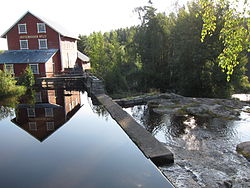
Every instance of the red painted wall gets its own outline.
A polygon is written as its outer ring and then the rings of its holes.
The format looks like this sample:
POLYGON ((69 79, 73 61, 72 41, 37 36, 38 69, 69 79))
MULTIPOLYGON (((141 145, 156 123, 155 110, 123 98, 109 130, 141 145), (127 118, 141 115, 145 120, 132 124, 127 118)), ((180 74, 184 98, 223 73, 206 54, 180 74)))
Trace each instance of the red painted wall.
POLYGON ((60 74, 62 70, 61 61, 61 56, 59 51, 52 57, 54 64, 55 62, 55 74, 60 74))
POLYGON ((53 110, 54 116, 52 117, 45 117, 45 109, 43 108, 36 108, 36 104, 34 107, 36 116, 34 117, 28 117, 27 108, 20 108, 16 110, 16 117, 17 118, 13 119, 16 125, 19 126, 26 131, 35 137, 39 140, 42 140, 46 138, 60 127, 67 121, 66 116, 70 119, 80 107, 80 93, 77 91, 72 91, 72 92, 61 90, 45 90, 41 92, 42 103, 44 103, 57 104, 63 107, 61 108, 54 108, 53 110), (51 131, 48 131, 46 126, 46 122, 54 122, 54 127, 55 129, 51 131), (30 130, 29 124, 28 123, 31 122, 36 122, 37 128, 37 130, 30 130), (65 94, 73 94, 70 96, 65 96, 65 94))
POLYGON ((65 91, 65 94, 72 94, 70 95, 65 96, 65 108, 66 114, 70 113, 71 111, 79 105, 80 105, 81 101, 80 100, 80 95, 79 91, 74 91, 68 92, 70 91, 65 91))
MULTIPOLYGON (((25 70, 28 64, 23 63, 21 64, 14 64, 14 72, 16 77, 19 77, 25 70)), ((39 65, 39 74, 34 74, 35 77, 44 77, 45 75, 45 63, 41 63, 37 64, 39 65)), ((4 66, 2 63, 0 66, 0 70, 4 70, 4 66)))
POLYGON ((27 112, 27 108, 19 108, 17 112, 16 110, 16 115, 15 124, 16 124, 29 133, 37 139, 41 141, 42 141, 45 139, 60 127, 65 123, 65 119, 63 118, 57 118, 59 117, 63 117, 65 113, 64 109, 62 108, 55 108, 53 109, 54 117, 45 117, 45 109, 43 108, 35 108, 36 117, 28 117, 27 112), (54 130, 47 130, 46 122, 54 122, 54 130), (30 122, 36 122, 37 130, 30 130, 29 123, 30 122))
MULTIPOLYGON (((40 75, 35 75, 36 77, 41 76, 53 77, 55 74, 59 74, 66 68, 72 68, 75 66, 77 58, 77 44, 76 39, 61 36, 61 35, 46 24, 46 33, 38 33, 37 28, 37 23, 44 23, 44 22, 40 20, 36 17, 31 14, 32 13, 27 13, 20 21, 7 32, 6 36, 9 50, 20 50, 20 40, 28 40, 28 44, 29 50, 39 49, 38 39, 47 39, 47 45, 48 49, 58 49, 59 51, 45 64, 39 64, 39 69, 40 75), (18 24, 26 24, 27 32, 26 34, 19 34, 18 29, 18 24), (52 67, 54 63, 54 68, 52 67)), ((26 68, 26 64, 15 64, 15 70, 16 76, 19 76, 22 71, 26 68)))
POLYGON ((29 13, 22 18, 7 34, 8 48, 10 50, 20 50, 20 40, 28 40, 28 43, 29 49, 39 49, 38 40, 39 39, 47 39, 48 50, 49 49, 59 49, 59 34, 47 25, 46 26, 46 33, 38 33, 37 28, 37 23, 43 23, 43 22, 29 13), (18 24, 25 24, 26 22, 27 34, 19 34, 18 31, 18 24), (36 37, 34 38, 21 38, 23 37, 36 37))

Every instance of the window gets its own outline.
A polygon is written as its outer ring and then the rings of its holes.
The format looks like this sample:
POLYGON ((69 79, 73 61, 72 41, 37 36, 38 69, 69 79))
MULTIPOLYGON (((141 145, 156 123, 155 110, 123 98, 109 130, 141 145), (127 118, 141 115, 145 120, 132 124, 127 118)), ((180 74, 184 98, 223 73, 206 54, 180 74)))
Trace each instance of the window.
POLYGON ((29 65, 31 69, 33 74, 39 74, 39 68, 38 64, 31 64, 29 65))
POLYGON ((53 117, 53 108, 45 108, 45 117, 53 117))
POLYGON ((35 108, 27 108, 27 111, 28 117, 35 117, 35 108))
POLYGON ((26 34, 27 32, 26 24, 18 24, 18 30, 19 34, 26 34))
POLYGON ((47 131, 53 131, 54 129, 54 122, 46 122, 47 131))
POLYGON ((23 49, 29 49, 28 46, 28 40, 20 40, 20 47, 21 51, 23 49))
POLYGON ((38 39, 39 47, 39 49, 47 49, 47 39, 38 39))
POLYGON ((37 32, 40 33, 46 33, 46 30, 45 23, 37 23, 37 32))
POLYGON ((14 68, 13 64, 5 64, 5 68, 6 72, 13 74, 14 74, 14 68))
POLYGON ((33 131, 37 131, 37 127, 36 122, 29 122, 29 130, 33 131))
POLYGON ((36 92, 35 97, 37 103, 41 103, 42 101, 41 92, 36 92))

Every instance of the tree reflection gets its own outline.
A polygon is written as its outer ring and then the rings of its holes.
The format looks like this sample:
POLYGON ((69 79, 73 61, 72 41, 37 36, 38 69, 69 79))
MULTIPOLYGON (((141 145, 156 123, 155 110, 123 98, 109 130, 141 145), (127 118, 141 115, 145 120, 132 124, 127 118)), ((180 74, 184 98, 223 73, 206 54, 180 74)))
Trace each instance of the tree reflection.
POLYGON ((97 114, 97 115, 101 117, 105 117, 107 121, 108 119, 109 113, 104 106, 100 105, 93 105, 92 107, 92 111, 97 114))
POLYGON ((8 117, 10 117, 14 115, 14 109, 16 105, 18 102, 17 98, 15 97, 9 97, 7 98, 1 99, 0 102, 0 120, 4 119, 8 117))

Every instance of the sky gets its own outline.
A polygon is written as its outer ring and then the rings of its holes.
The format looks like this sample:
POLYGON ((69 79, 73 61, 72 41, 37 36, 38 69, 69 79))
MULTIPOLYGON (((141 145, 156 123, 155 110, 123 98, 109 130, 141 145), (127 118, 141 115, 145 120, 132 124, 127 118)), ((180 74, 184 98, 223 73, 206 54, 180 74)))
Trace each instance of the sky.
MULTIPOLYGON (((32 0, 5 0, 0 3, 0 36, 7 30, 22 16, 29 10, 36 15, 44 17, 61 25, 72 33, 86 35, 91 33, 100 31, 105 32, 114 29, 123 28, 139 24, 138 15, 133 10, 137 7, 146 5, 149 0, 69 0, 44 0, 40 1, 32 0)), ((174 10, 174 5, 176 1, 181 5, 186 3, 186 0, 152 0, 158 11, 168 13, 174 10)), ((7 49, 6 39, 0 39, 0 50, 7 49)))

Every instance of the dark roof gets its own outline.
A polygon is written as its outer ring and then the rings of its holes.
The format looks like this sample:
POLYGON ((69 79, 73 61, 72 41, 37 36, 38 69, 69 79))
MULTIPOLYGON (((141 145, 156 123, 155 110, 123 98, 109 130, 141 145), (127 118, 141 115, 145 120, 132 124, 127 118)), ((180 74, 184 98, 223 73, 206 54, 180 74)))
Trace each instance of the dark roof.
POLYGON ((75 34, 73 34, 60 25, 43 17, 39 16, 38 16, 34 14, 29 11, 27 11, 24 15, 19 18, 6 32, 1 35, 2 38, 6 38, 6 34, 19 22, 22 18, 28 14, 30 14, 37 18, 43 22, 51 28, 63 36, 75 39, 79 39, 78 38, 75 34))
POLYGON ((77 57, 81 60, 85 62, 89 62, 90 58, 84 54, 79 51, 77 51, 77 57))
POLYGON ((25 63, 45 63, 59 50, 57 49, 47 49, 45 50, 10 50, 3 52, 5 53, 0 54, 0 64, 6 64, 25 63))

